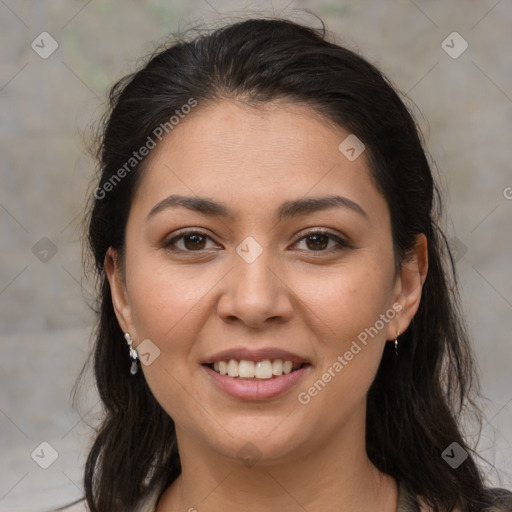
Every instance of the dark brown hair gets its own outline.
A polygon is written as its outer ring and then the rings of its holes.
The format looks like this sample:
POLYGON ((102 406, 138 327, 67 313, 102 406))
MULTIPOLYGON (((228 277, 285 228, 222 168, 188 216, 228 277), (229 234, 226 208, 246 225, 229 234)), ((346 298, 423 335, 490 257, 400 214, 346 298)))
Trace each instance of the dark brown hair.
MULTIPOLYGON (((254 106, 278 99, 307 104, 327 120, 353 133, 365 144, 372 176, 389 207, 396 262, 403 263, 420 232, 427 236, 429 267, 419 308, 408 330, 400 336, 400 354, 396 359, 392 345, 387 343, 380 366, 368 395, 366 445, 369 458, 381 471, 388 473, 439 511, 449 511, 458 501, 467 512, 481 510, 489 501, 471 450, 460 433, 461 413, 467 407, 479 417, 471 397, 476 385, 471 351, 459 308, 454 263, 445 237, 439 227, 440 199, 418 129, 408 109, 388 80, 371 64, 352 51, 327 40, 325 27, 316 30, 285 19, 250 19, 197 35, 193 39, 179 38, 153 54, 140 70, 120 80, 110 90, 110 107, 103 122, 98 155, 100 166, 98 190, 103 188, 155 130, 192 97, 201 105, 232 97, 254 106), (456 469, 452 469, 440 455, 454 441, 471 455, 456 469)), ((170 485, 181 471, 173 421, 156 401, 141 372, 131 377, 128 350, 113 309, 110 289, 104 268, 104 257, 109 246, 123 254, 127 218, 135 191, 147 159, 143 159, 106 194, 93 194, 88 222, 88 240, 98 283, 98 320, 94 356, 94 373, 105 414, 86 463, 85 478, 86 500, 92 512, 125 512, 133 509, 147 491, 170 485)))

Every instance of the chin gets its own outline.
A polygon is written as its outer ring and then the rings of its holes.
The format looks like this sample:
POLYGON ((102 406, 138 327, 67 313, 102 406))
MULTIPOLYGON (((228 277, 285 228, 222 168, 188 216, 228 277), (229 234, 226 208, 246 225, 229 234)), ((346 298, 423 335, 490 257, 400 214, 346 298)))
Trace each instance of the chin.
MULTIPOLYGON (((259 427, 255 427, 253 421, 250 427, 245 422, 239 422, 246 427, 236 431, 243 433, 231 437, 225 432, 213 448, 223 456, 231 460, 236 459, 249 468, 256 464, 275 465, 280 463, 289 462, 299 457, 303 451, 303 446, 308 437, 302 428, 291 428, 283 422, 281 417, 278 421, 270 422, 264 421, 259 427), (281 422, 281 426, 277 426, 281 422)), ((227 428, 228 432, 233 432, 232 428, 227 428)))

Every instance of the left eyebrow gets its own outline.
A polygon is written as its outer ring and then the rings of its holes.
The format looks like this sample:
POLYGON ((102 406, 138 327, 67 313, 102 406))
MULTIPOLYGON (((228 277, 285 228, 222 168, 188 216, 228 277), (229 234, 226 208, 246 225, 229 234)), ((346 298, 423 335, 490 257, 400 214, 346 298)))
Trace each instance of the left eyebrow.
MULTIPOLYGON (((277 211, 277 219, 279 221, 304 215, 327 209, 339 207, 349 209, 368 219, 368 215, 362 207, 357 203, 343 196, 335 195, 315 198, 304 198, 287 201, 281 204, 277 211)), ((176 207, 183 207, 196 212, 209 216, 223 217, 231 219, 235 217, 234 211, 224 204, 205 197, 194 197, 178 195, 171 195, 158 203, 152 208, 147 217, 147 220, 163 210, 176 207)))
POLYGON ((350 209, 368 219, 368 216, 364 209, 357 203, 343 196, 335 195, 333 196, 329 196, 314 198, 308 198, 284 202, 280 207, 278 211, 278 217, 279 221, 289 218, 292 218, 327 209, 339 207, 350 209))

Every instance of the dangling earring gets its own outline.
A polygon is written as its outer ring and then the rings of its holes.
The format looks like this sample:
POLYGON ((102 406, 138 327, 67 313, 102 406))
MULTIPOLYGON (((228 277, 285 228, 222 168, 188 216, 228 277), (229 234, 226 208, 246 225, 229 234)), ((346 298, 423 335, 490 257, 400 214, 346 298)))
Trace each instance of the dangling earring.
POLYGON ((130 373, 133 375, 137 374, 138 368, 138 363, 137 365, 138 355, 136 349, 134 349, 132 345, 133 341, 129 333, 125 333, 124 336, 126 340, 129 347, 129 351, 132 361, 130 369, 130 373))
POLYGON ((397 333, 394 343, 395 347, 395 353, 398 358, 398 338, 400 334, 400 333, 398 330, 397 333))

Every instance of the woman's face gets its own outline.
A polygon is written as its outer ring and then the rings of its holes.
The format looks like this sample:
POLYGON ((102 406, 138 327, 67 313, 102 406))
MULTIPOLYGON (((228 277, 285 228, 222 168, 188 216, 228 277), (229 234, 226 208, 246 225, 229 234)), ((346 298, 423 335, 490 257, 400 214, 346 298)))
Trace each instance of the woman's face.
POLYGON ((385 200, 372 183, 365 153, 354 159, 360 147, 344 141, 350 133, 333 127, 305 106, 271 103, 257 110, 230 100, 199 108, 179 124, 153 153, 134 199, 127 224, 124 272, 113 258, 106 261, 116 312, 122 329, 130 333, 139 352, 144 375, 157 400, 176 423, 178 441, 233 458, 252 450, 266 461, 288 460, 355 435, 364 439, 365 398, 379 365, 385 342, 406 329, 419 301, 421 282, 413 262, 407 271, 395 272, 389 211, 385 200), (280 374, 281 367, 278 361, 306 363, 301 369, 268 378, 274 372, 280 374), (219 373, 230 360, 229 374, 257 372, 262 378, 243 379, 219 373), (315 199, 339 196, 327 207, 315 208, 315 199), (172 195, 189 198, 189 207, 173 205, 172 195), (204 197, 216 208, 193 208, 204 197))

